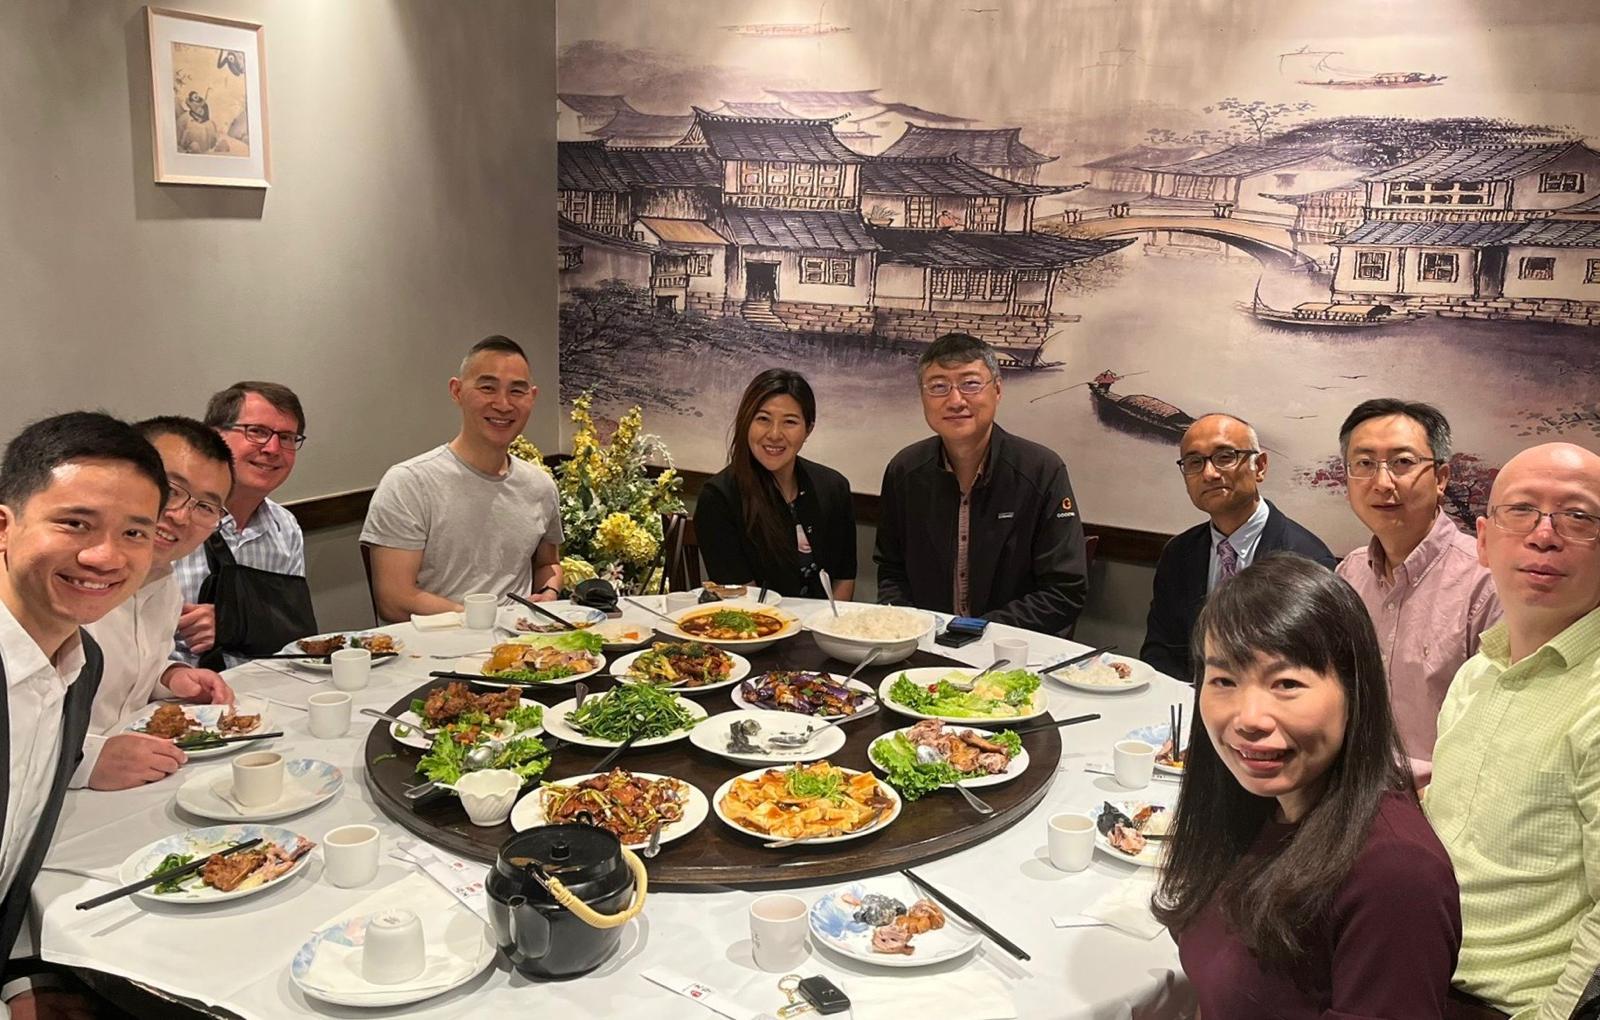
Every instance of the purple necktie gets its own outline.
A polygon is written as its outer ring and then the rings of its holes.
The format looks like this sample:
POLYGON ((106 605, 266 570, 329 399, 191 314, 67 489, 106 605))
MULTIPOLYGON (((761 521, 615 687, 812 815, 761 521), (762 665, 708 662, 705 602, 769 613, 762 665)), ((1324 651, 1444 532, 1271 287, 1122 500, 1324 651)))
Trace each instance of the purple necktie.
POLYGON ((1219 582, 1234 577, 1238 571, 1238 553, 1225 538, 1218 544, 1217 551, 1220 566, 1219 575, 1219 582))

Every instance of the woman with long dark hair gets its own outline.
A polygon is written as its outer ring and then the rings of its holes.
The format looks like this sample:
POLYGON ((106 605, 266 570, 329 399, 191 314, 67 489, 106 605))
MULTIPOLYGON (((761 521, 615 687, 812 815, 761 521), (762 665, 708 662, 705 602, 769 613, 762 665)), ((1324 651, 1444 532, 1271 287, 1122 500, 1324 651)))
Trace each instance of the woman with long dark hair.
POLYGON ((853 595, 857 561, 855 527, 849 482, 838 472, 798 456, 816 423, 816 402, 811 387, 799 373, 785 369, 769 369, 756 376, 742 395, 733 426, 727 467, 707 481, 698 498, 694 516, 698 541, 710 578, 721 583, 754 583, 789 596, 825 597, 819 571, 829 572, 835 598, 849 600, 853 595))
POLYGON ((1432 1020, 1453 1015, 1447 1002, 1461 937, 1458 891, 1448 856, 1421 812, 1393 723, 1384 669, 1374 628, 1358 596, 1342 578, 1293 553, 1265 557, 1216 589, 1200 615, 1192 641, 1197 683, 1195 730, 1153 910, 1172 932, 1206 1020, 1373 1018, 1377 1020, 1432 1020))

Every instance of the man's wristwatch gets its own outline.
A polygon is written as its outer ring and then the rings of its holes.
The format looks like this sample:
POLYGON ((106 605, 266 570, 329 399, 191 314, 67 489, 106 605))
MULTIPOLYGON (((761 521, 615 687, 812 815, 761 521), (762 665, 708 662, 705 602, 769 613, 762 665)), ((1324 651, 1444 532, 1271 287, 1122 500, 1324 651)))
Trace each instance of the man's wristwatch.
POLYGON ((538 595, 547 592, 559 596, 560 592, 557 588, 547 585, 533 591, 533 595, 538 595))

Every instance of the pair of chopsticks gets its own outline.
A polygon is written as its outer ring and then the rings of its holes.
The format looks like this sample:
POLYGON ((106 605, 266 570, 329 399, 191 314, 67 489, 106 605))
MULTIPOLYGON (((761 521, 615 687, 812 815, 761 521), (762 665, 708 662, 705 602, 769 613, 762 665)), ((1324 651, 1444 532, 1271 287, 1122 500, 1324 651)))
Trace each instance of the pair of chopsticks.
MULTIPOLYGON (((317 656, 304 653, 277 653, 279 654, 264 655, 250 657, 251 661, 270 660, 296 660, 317 659, 324 663, 331 664, 331 654, 321 656, 317 656)), ((397 656, 399 652, 384 652, 372 653, 371 658, 376 659, 397 656)))
POLYGON ((507 597, 529 609, 553 621, 566 630, 576 630, 580 629, 571 622, 531 600, 515 593, 507 593, 507 597))
POLYGON ((187 751, 212 749, 228 745, 284 736, 282 731, 273 731, 265 733, 228 737, 221 737, 185 745, 174 741, 175 745, 181 750, 187 751))
POLYGON ((1181 755, 1182 719, 1182 707, 1180 703, 1169 706, 1169 735, 1172 742, 1174 759, 1178 759, 1181 755))
POLYGON ((944 893, 916 875, 908 869, 903 869, 900 873, 917 887, 923 889, 946 908, 982 932, 998 945, 1020 961, 1027 961, 1031 959, 1030 955, 1008 939, 944 893))
POLYGON ((1054 664, 1037 671, 1042 674, 1047 674, 1063 668, 1095 658, 1104 653, 1115 649, 1117 645, 1112 645, 1097 648, 1054 664))
POLYGON ((158 872, 144 879, 77 904, 76 910, 88 910, 131 894, 163 883, 169 880, 183 877, 202 870, 212 856, 225 857, 254 847, 262 842, 262 838, 258 837, 242 842, 212 855, 203 856, 188 864, 158 872))

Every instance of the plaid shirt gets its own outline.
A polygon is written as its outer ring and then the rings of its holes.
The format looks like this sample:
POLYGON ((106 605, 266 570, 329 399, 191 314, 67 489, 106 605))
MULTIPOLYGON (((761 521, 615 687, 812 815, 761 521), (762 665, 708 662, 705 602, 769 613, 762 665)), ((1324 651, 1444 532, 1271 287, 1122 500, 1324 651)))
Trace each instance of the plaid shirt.
MULTIPOLYGON (((224 514, 218 531, 240 565, 279 573, 306 576, 303 533, 295 517, 281 505, 268 499, 263 501, 250 524, 241 532, 231 514, 224 514)), ((185 605, 197 602, 201 586, 210 573, 203 546, 173 565, 185 605)), ((179 637, 172 658, 192 665, 198 660, 179 637)), ((230 668, 245 660, 229 655, 225 657, 230 668)))

